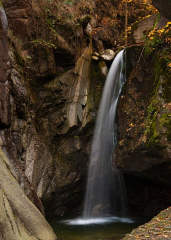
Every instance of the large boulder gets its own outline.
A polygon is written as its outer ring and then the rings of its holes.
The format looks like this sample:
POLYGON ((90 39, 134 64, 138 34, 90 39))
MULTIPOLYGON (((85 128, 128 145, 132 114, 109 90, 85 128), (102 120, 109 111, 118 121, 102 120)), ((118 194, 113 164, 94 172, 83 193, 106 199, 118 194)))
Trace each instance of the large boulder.
POLYGON ((141 43, 146 41, 145 34, 146 34, 154 28, 154 24, 155 26, 155 27, 160 29, 164 27, 168 21, 167 17, 161 16, 159 20, 157 20, 158 18, 158 13, 156 13, 138 22, 133 25, 133 42, 137 43, 141 43))
POLYGON ((24 191, 15 178, 15 176, 9 172, 9 167, 10 163, 0 147, 0 167, 1 171, 0 176, 0 222, 1 228, 0 235, 1 239, 6 240, 24 240, 22 239, 29 240, 33 239, 36 240, 55 240, 57 239, 52 229, 43 216, 35 206, 26 196, 24 191))
POLYGON ((157 181, 170 184, 171 182, 171 174, 170 170, 171 164, 170 135, 170 95, 168 85, 170 82, 170 77, 165 75, 165 69, 162 73, 162 66, 160 66, 161 74, 156 75, 156 79, 154 76, 154 66, 150 59, 146 58, 146 62, 140 57, 142 49, 136 50, 133 48, 127 51, 128 70, 132 69, 129 76, 125 87, 119 102, 117 111, 118 117, 118 135, 119 141, 116 150, 116 163, 117 167, 123 170, 157 181))

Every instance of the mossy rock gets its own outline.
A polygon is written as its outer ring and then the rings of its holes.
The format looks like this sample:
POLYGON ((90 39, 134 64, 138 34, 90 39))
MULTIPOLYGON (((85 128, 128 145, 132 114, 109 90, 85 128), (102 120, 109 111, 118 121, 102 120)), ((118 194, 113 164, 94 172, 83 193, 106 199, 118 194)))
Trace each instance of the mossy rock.
POLYGON ((0 5, 3 9, 3 4, 1 0, 0 1, 0 5))

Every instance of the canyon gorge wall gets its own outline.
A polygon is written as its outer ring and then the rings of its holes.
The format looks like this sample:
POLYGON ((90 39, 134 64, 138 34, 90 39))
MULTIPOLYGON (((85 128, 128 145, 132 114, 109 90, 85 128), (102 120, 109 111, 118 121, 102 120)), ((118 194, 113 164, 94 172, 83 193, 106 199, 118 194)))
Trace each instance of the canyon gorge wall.
MULTIPOLYGON (((13 175, 11 187, 17 186, 17 199, 22 200, 21 190, 25 200, 32 210, 34 215, 37 211, 34 204, 44 216, 62 216, 68 213, 81 212, 87 173, 88 162, 95 119, 106 74, 111 61, 105 61, 102 56, 105 49, 118 50, 124 43, 123 31, 124 25, 124 11, 118 12, 120 1, 80 1, 76 4, 65 4, 61 1, 43 1, 43 5, 39 1, 17 0, 4 0, 1 8, 0 43, 0 145, 2 150, 0 157, 5 175, 8 171, 13 175)), ((167 94, 163 70, 154 83, 154 64, 144 54, 143 46, 139 43, 134 47, 129 48, 127 52, 127 75, 128 79, 119 102, 118 113, 118 130, 119 142, 116 151, 116 161, 118 169, 159 182, 170 184, 170 150, 169 125, 170 99, 165 97, 167 94)), ((12 195, 6 195, 3 191, 7 186, 2 186, 2 208, 5 209, 12 195)), ((44 227, 51 235, 51 239, 56 239, 48 224, 44 227)), ((129 44, 137 42, 132 34, 129 38, 129 44)), ((136 17, 132 15, 130 23, 134 22, 136 17)), ((31 229, 32 234, 39 230, 31 229)), ((41 236, 34 239, 46 239, 41 236)), ((27 216, 27 211, 22 213, 27 216)), ((44 220, 40 213, 40 219, 44 220)), ((163 14, 168 17, 163 10, 163 14)))
POLYGON ((82 210, 82 204, 87 172, 87 168, 94 122, 107 69, 106 63, 102 60, 92 63, 92 54, 95 46, 100 55, 105 49, 102 39, 106 37, 106 44, 113 46, 119 36, 113 25, 105 27, 102 23, 99 32, 92 37, 97 21, 97 17, 93 15, 95 4, 91 1, 81 3, 75 6, 65 5, 62 1, 57 3, 49 3, 45 1, 43 6, 37 1, 15 1, 3 1, 1 23, 6 25, 2 26, 2 33, 1 78, 1 146, 6 155, 10 159, 11 171, 15 172, 18 181, 25 191, 27 196, 38 208, 44 215, 45 206, 46 216, 61 215, 82 210), (76 16, 72 13, 76 7, 76 16), (7 31, 7 20, 9 27, 7 31))

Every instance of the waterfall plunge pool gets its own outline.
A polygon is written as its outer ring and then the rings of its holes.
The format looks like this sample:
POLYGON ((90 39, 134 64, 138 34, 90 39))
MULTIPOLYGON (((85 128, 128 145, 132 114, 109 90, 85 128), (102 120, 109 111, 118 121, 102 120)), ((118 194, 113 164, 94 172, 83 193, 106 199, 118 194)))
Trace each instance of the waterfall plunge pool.
POLYGON ((73 219, 69 218, 67 219, 55 218, 49 222, 53 228, 59 240, 118 240, 123 238, 126 234, 131 232, 132 230, 145 222, 137 219, 132 220, 124 217, 128 215, 125 210, 127 207, 126 194, 122 174, 119 170, 112 168, 113 153, 117 143, 117 130, 115 120, 117 104, 125 79, 123 68, 124 66, 124 49, 118 53, 113 62, 107 77, 103 91, 97 118, 93 139, 88 175, 88 179, 83 213, 83 218, 73 219), (122 218, 116 217, 110 217, 106 218, 111 212, 110 207, 106 208, 102 218, 93 218, 94 211, 97 206, 102 206, 104 202, 107 206, 112 206, 112 210, 116 216, 117 212, 121 213, 122 218), (118 192, 120 197, 121 201, 117 201, 118 192))
POLYGON ((57 217, 49 220, 49 224, 51 225, 59 240, 118 240, 123 238, 126 234, 131 232, 133 229, 146 222, 146 220, 145 219, 135 218, 134 219, 114 217, 84 219, 80 217, 76 218, 75 215, 73 218, 69 217, 57 217))

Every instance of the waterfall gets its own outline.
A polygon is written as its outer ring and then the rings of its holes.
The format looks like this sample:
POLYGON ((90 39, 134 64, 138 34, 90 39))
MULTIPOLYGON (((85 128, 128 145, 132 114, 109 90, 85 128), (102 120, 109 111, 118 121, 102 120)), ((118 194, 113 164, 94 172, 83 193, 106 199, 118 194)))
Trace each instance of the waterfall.
POLYGON ((124 200, 125 196, 124 189, 124 185, 122 175, 120 171, 112 167, 112 163, 113 153, 117 143, 116 129, 115 118, 118 99, 124 82, 125 80, 123 72, 123 68, 124 50, 121 50, 115 58, 112 64, 106 80, 102 96, 98 114, 95 129, 93 140, 91 153, 89 166, 87 186, 84 207, 83 218, 88 219, 88 218, 109 216, 111 215, 124 217, 124 200))

